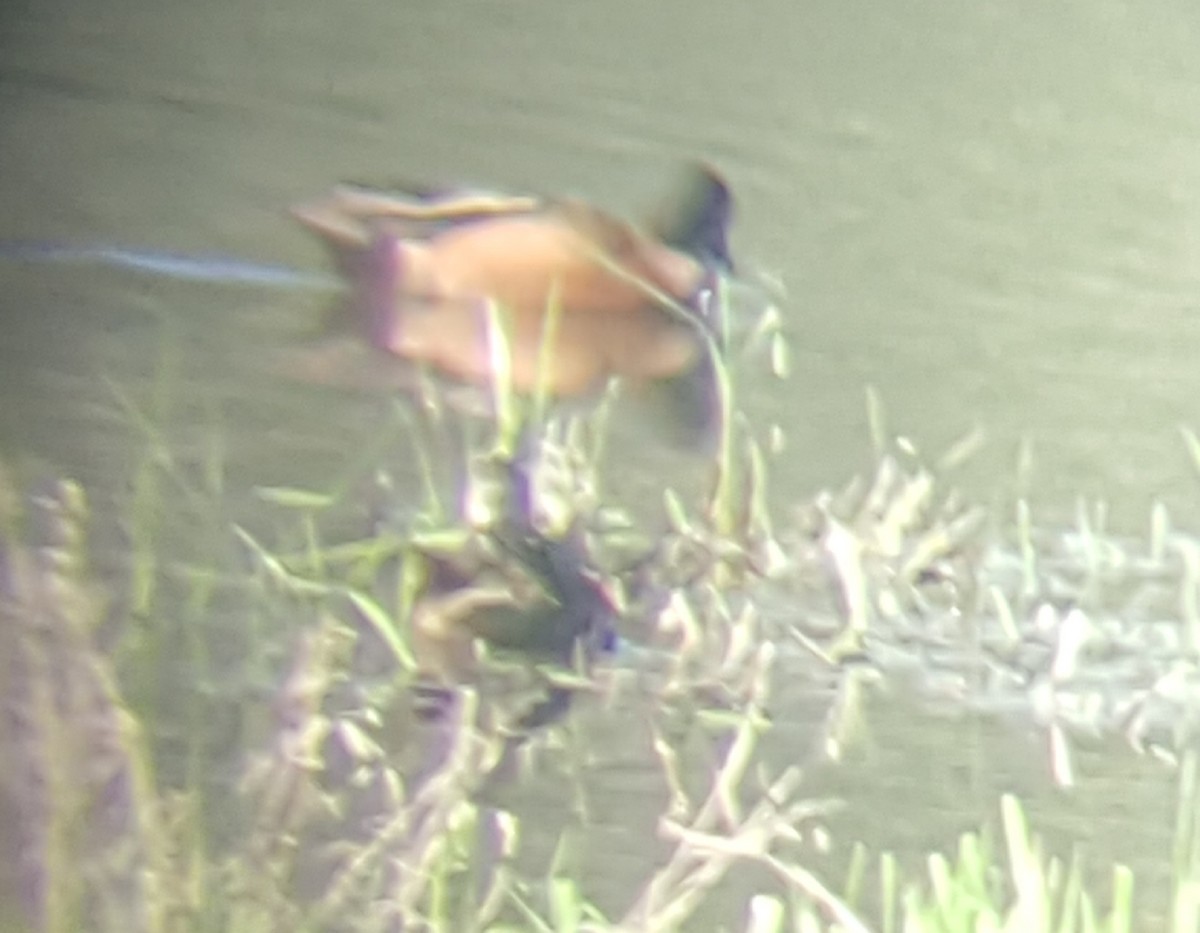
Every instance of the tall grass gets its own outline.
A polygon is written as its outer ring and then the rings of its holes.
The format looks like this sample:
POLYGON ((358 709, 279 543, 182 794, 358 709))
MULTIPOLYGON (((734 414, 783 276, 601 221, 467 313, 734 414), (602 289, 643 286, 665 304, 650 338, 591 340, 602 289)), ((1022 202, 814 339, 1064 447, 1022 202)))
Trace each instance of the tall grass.
MULTIPOLYGON (((448 504, 437 478, 435 447, 457 429, 432 388, 410 423, 421 439, 426 502, 401 521, 388 509, 357 538, 328 540, 326 520, 348 504, 356 484, 341 476, 326 490, 259 488, 277 516, 278 538, 252 533, 229 513, 219 430, 203 456, 184 462, 169 439, 171 367, 164 367, 147 403, 115 384, 109 389, 143 446, 128 498, 128 580, 93 580, 88 563, 86 497, 68 482, 0 496, 0 680, 0 813, 6 818, 0 893, 5 929, 195 931, 703 929, 729 915, 746 930, 1131 930, 1140 894, 1128 869, 1114 865, 1108 903, 1087 892, 1082 860, 1048 857, 1013 796, 998 800, 999 826, 963 835, 953 856, 932 851, 920 876, 904 873, 896 856, 857 849, 844 879, 825 877, 810 864, 811 843, 839 803, 809 796, 804 767, 852 744, 864 681, 890 674, 882 658, 924 638, 1000 667, 1032 644, 1052 643, 1038 686, 1054 697, 1072 689, 1103 633, 1082 614, 1056 613, 1043 596, 1063 591, 1062 556, 1040 537, 1027 508, 1017 516, 1014 578, 988 568, 982 512, 945 487, 944 476, 975 442, 968 438, 929 467, 909 444, 889 440, 880 404, 871 402, 877 458, 870 474, 781 518, 769 509, 770 452, 737 408, 731 371, 717 364, 726 413, 708 490, 697 502, 668 490, 662 516, 613 516, 599 476, 606 409, 563 425, 541 392, 526 404, 505 381, 503 320, 493 318, 493 416, 474 441, 446 445, 460 458, 461 486, 448 504), (475 561, 514 589, 539 581, 513 582, 499 535, 517 513, 524 534, 579 543, 587 577, 612 585, 623 639, 652 658, 642 670, 617 657, 548 658, 472 639, 473 675, 450 683, 434 716, 419 701, 424 666, 412 620, 437 580, 436 554, 475 561), (581 854, 598 817, 589 803, 588 722, 630 716, 642 726, 663 805, 653 825, 630 827, 659 857, 639 884, 600 904, 581 854), (835 686, 824 733, 785 767, 769 767, 763 748, 785 653, 796 644, 819 659, 835 686), (523 841, 541 831, 538 809, 506 809, 503 792, 548 754, 562 763, 573 812, 553 860, 539 871, 522 859, 523 841), (531 696, 560 691, 588 713, 523 727, 531 696), (766 596, 783 592, 806 609, 805 619, 768 614, 766 596), (182 514, 192 529, 181 554, 168 517, 182 514), (100 589, 126 591, 107 611, 100 589)), ((1170 923, 1177 932, 1197 928, 1197 762, 1181 757, 1170 923)), ((1098 511, 1082 511, 1072 586, 1103 596, 1111 542, 1098 511)), ((1189 625, 1195 593, 1194 544, 1156 514, 1150 558, 1179 561, 1178 607, 1189 625)), ((1156 732, 1149 700, 1123 723, 1148 743, 1156 732)), ((347 466, 347 477, 383 468, 370 446, 347 466)), ((1165 676, 1146 696, 1169 700, 1165 676)), ((1185 638, 1174 662, 1195 661, 1185 638)))

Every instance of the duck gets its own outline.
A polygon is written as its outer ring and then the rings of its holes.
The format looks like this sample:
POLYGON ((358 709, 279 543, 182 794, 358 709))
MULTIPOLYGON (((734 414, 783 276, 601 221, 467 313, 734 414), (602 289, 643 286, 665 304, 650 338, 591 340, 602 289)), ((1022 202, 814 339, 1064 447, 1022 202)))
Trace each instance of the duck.
POLYGON ((479 682, 483 669, 477 647, 524 664, 532 675, 538 699, 516 719, 519 730, 533 729, 559 718, 568 709, 574 691, 538 675, 536 665, 548 663, 559 668, 589 667, 597 658, 612 651, 618 642, 615 627, 619 602, 609 584, 592 568, 580 537, 572 533, 555 538, 542 533, 525 533, 506 525, 492 530, 455 552, 425 550, 417 556, 425 563, 426 582, 412 608, 410 626, 412 648, 420 666, 417 687, 426 717, 437 717, 458 684, 479 682))
POLYGON ((411 610, 409 628, 411 646, 418 663, 418 696, 424 698, 426 711, 436 715, 458 684, 479 682, 486 668, 479 650, 514 661, 532 673, 533 687, 541 698, 516 721, 521 730, 545 724, 564 714, 574 692, 537 672, 539 665, 588 670, 597 659, 614 651, 619 641, 616 626, 623 602, 620 584, 594 565, 583 518, 579 515, 560 527, 547 527, 534 503, 538 496, 529 446, 524 444, 513 457, 499 464, 506 483, 502 512, 491 523, 456 535, 436 534, 425 543, 415 542, 410 558, 419 561, 421 580, 411 610))
POLYGON ((424 365, 452 382, 487 388, 497 376, 491 323, 494 309, 503 326, 508 348, 508 378, 515 392, 567 399, 593 395, 614 378, 667 386, 681 420, 698 434, 712 433, 720 414, 717 361, 724 324, 716 295, 721 279, 734 273, 728 238, 733 198, 725 179, 712 167, 700 163, 689 167, 681 198, 652 225, 640 227, 583 200, 456 189, 420 189, 400 193, 342 184, 321 198, 294 207, 291 214, 326 246, 346 290, 331 315, 377 350, 409 363, 424 365))

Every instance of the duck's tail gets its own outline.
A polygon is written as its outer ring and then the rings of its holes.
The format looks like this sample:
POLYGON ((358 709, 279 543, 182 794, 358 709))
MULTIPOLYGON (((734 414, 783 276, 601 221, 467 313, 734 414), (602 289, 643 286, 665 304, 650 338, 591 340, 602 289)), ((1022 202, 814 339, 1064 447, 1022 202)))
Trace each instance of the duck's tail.
POLYGON ((386 348, 393 331, 397 312, 396 300, 402 275, 402 261, 395 234, 389 232, 381 225, 365 225, 349 221, 342 213, 324 210, 320 204, 293 208, 292 215, 321 241, 345 287, 344 293, 328 307, 319 328, 322 335, 352 333, 378 348, 386 348))

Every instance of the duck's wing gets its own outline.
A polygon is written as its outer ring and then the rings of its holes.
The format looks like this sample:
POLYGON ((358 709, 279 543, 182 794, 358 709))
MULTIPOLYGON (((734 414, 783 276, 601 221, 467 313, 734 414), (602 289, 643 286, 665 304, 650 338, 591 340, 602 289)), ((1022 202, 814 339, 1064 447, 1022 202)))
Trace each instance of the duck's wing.
POLYGON ((543 209, 545 203, 541 199, 525 195, 506 195, 487 191, 461 190, 441 193, 432 196, 380 191, 351 185, 340 185, 334 190, 344 209, 355 216, 365 220, 383 219, 420 224, 454 225, 505 216, 535 212, 543 209))
POLYGON ((544 200, 530 195, 506 194, 478 189, 387 190, 351 183, 336 185, 329 194, 313 202, 299 206, 291 212, 300 222, 322 236, 351 234, 361 239, 370 237, 372 231, 383 225, 397 236, 418 239, 429 239, 450 228, 501 217, 537 212, 545 208, 544 200))

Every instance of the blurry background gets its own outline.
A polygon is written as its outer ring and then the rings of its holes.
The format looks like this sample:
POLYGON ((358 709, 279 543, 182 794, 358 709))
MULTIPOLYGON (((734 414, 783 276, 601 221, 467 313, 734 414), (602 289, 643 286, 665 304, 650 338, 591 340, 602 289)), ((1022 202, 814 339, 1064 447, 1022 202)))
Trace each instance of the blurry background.
MULTIPOLYGON (((964 477, 975 499, 1008 509, 1020 439, 1034 442, 1032 501, 1042 524, 1070 517, 1077 494, 1111 500, 1114 524, 1140 533, 1155 498, 1196 527, 1200 495, 1176 428, 1200 423, 1200 13, 1191 2, 981 0, 974 2, 830 0, 545 2, 538 0, 455 2, 280 0, 27 0, 0 13, 0 237, 62 239, 229 254, 316 270, 324 259, 283 210, 340 179, 446 181, 581 194, 633 216, 650 205, 683 159, 703 157, 726 171, 739 200, 734 250, 745 266, 783 280, 794 367, 786 384, 749 372, 741 404, 758 424, 779 423, 789 440, 772 484, 781 507, 870 464, 863 386, 877 386, 894 428, 933 453, 978 424, 989 440, 964 477)), ((375 394, 286 379, 264 362, 310 329, 323 301, 319 295, 144 278, 123 271, 0 262, 0 454, 43 462, 82 481, 102 508, 125 490, 137 447, 113 386, 166 417, 178 457, 202 462, 220 444, 231 514, 246 521, 253 484, 327 486, 390 414, 375 394)), ((878 774, 917 774, 916 790, 951 780, 928 775, 930 751, 980 747, 928 724, 881 749, 878 774)), ((1044 778, 1043 741, 1018 725, 1004 760, 1044 778)), ((993 790, 963 779, 955 831, 990 814, 993 790)), ((1103 813, 1128 798, 1127 763, 1108 763, 1116 794, 1098 804, 1103 813)), ((1129 845, 1129 826, 1081 818, 1078 826, 1129 845)), ((901 795, 886 781, 873 792, 902 836, 906 818, 890 811, 901 795)), ((687 457, 637 448, 636 456, 691 470, 687 457)), ((1140 843, 1151 859, 1164 852, 1164 821, 1140 843)), ((940 802, 917 824, 939 839, 940 802)), ((644 493, 656 493, 661 465, 640 475, 644 493)), ((948 764, 952 775, 975 775, 972 760, 948 764)), ((1161 788, 1145 785, 1146 800, 1168 804, 1161 788)), ((401 481, 412 460, 396 458, 401 481)))

